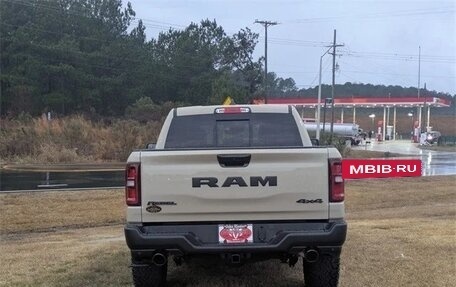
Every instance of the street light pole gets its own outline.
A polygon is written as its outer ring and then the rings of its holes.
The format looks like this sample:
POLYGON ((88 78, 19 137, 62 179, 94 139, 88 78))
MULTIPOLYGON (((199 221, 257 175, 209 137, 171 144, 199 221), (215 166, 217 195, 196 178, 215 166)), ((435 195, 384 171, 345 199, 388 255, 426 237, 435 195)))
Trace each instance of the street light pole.
POLYGON ((374 125, 375 119, 375 114, 370 114, 369 116, 372 120, 372 130, 375 135, 375 123, 374 125))
MULTIPOLYGON (((421 51, 421 46, 419 46, 418 64, 418 84, 417 91, 418 101, 420 97, 420 73, 421 51)), ((421 106, 418 106, 417 110, 418 118, 418 122, 420 130, 420 134, 422 130, 422 111, 421 106)))
POLYGON ((411 134, 413 141, 414 139, 415 134, 414 127, 414 114, 411 112, 409 112, 408 115, 411 119, 412 121, 412 129, 411 134))
POLYGON ((321 91, 322 71, 322 58, 331 50, 332 46, 328 48, 328 49, 320 58, 319 77, 318 96, 317 104, 317 108, 316 123, 317 123, 316 128, 316 137, 319 141, 320 139, 320 120, 321 100, 321 91))
POLYGON ((332 80, 331 99, 332 103, 331 116, 330 137, 330 141, 332 144, 333 132, 334 119, 335 105, 334 97, 335 83, 335 71, 336 65, 335 67, 336 47, 336 30, 334 30, 334 39, 332 49, 333 47, 333 54, 332 52, 333 57, 332 74, 332 80))

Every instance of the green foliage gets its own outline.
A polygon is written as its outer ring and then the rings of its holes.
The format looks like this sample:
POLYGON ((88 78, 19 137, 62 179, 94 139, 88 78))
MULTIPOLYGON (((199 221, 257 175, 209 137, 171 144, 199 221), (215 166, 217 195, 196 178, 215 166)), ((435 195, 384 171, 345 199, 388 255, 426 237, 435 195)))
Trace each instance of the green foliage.
POLYGON ((284 94, 289 94, 293 92, 297 92, 298 90, 295 82, 292 78, 288 78, 284 79, 280 77, 276 77, 278 76, 273 72, 269 72, 267 76, 267 80, 268 90, 269 94, 275 96, 273 97, 278 97, 286 95, 284 94))
POLYGON ((157 119, 161 118, 160 111, 160 106, 158 106, 148 97, 142 97, 135 102, 132 106, 130 106, 126 109, 126 113, 127 117, 143 122, 146 122, 151 119, 157 119))
POLYGON ((166 102, 160 105, 155 104, 149 97, 142 97, 136 101, 133 105, 129 106, 126 110, 126 114, 127 118, 133 119, 142 123, 145 123, 151 121, 163 121, 172 108, 183 106, 185 105, 181 103, 166 102))
MULTIPOLYGON (((2 0, 0 12, 0 51, 0 87, 2 92, 0 116, 13 118, 23 112, 35 116, 50 111, 59 115, 84 114, 93 117, 113 117, 126 114, 131 118, 141 121, 159 120, 167 113, 160 110, 159 105, 174 106, 169 102, 193 105, 220 104, 226 96, 231 96, 238 103, 245 103, 256 96, 264 96, 263 73, 263 57, 255 61, 253 55, 259 35, 246 28, 229 36, 216 21, 207 19, 178 30, 173 29, 160 33, 156 39, 146 40, 146 28, 141 20, 133 23, 135 12, 129 3, 123 6, 121 0, 34 0, 26 1, 2 0), (146 97, 153 101, 141 107, 135 102, 146 97)), ((416 88, 408 87, 347 83, 336 86, 336 96, 341 97, 374 96, 408 96, 416 94, 416 88)), ((299 90, 292 78, 280 78, 274 73, 268 73, 266 80, 270 97, 316 97, 317 87, 299 90)), ((453 107, 435 111, 453 116, 455 112, 454 98, 446 94, 422 90, 422 95, 445 97, 453 101, 453 107)), ((331 93, 331 85, 322 85, 322 98, 329 97, 331 93)))
POLYGON ((213 90, 212 95, 209 100, 209 104, 218 105, 222 104, 224 100, 228 97, 234 98, 235 103, 245 103, 248 99, 248 90, 240 85, 236 80, 234 75, 230 73, 224 73, 219 76, 213 83, 212 90, 213 90))
POLYGON ((337 136, 335 135, 331 136, 331 134, 327 132, 322 132, 320 135, 320 145, 329 145, 333 146, 340 152, 343 157, 347 151, 346 140, 342 137, 337 136))
POLYGON ((261 61, 254 61, 252 55, 259 36, 246 28, 229 37, 215 21, 205 20, 198 24, 194 23, 181 30, 170 30, 159 34, 158 39, 146 40, 145 27, 141 20, 128 32, 135 13, 129 3, 124 8, 120 0, 95 1, 91 0, 42 0, 20 1, 4 0, 0 8, 1 17, 0 32, 2 36, 0 66, 1 70, 0 83, 2 91, 1 106, 1 115, 14 116, 22 112, 38 115, 49 110, 59 114, 89 113, 105 116, 116 116, 125 114, 128 105, 142 113, 140 121, 151 120, 145 114, 148 107, 143 111, 137 106, 132 106, 139 99, 148 97, 157 105, 169 102, 184 102, 190 104, 208 104, 227 94, 231 94, 240 101, 246 101, 261 85, 261 61))

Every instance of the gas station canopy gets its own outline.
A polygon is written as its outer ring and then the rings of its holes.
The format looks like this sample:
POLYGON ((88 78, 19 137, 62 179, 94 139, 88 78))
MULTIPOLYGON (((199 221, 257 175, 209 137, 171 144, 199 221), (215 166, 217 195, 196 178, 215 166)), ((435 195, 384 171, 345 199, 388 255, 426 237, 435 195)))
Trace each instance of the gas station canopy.
MULTIPOLYGON (((353 107, 374 108, 379 107, 422 107, 426 106, 439 107, 450 107, 450 102, 449 100, 436 97, 397 97, 393 98, 387 97, 357 97, 355 98, 338 98, 334 99, 334 107, 344 107, 348 108, 353 107)), ((268 98, 268 104, 284 104, 314 108, 317 104, 317 98, 268 98)), ((321 99, 320 105, 324 106, 325 99, 321 99)))
MULTIPOLYGON (((418 108, 418 113, 417 120, 414 126, 414 136, 415 140, 419 138, 422 128, 422 107, 427 113, 426 122, 425 126, 427 130, 431 130, 430 123, 430 115, 431 107, 450 107, 450 100, 442 98, 422 96, 423 97, 413 96, 406 97, 354 97, 338 98, 334 99, 334 105, 331 105, 330 99, 321 99, 320 106, 329 106, 341 108, 341 123, 343 123, 344 113, 344 108, 351 108, 353 112, 352 120, 354 125, 356 122, 356 108, 383 108, 383 120, 378 120, 378 133, 380 136, 379 140, 385 140, 386 129, 389 124, 389 110, 393 107, 393 121, 392 130, 396 131, 396 112, 397 108, 418 108)), ((315 108, 315 120, 318 116, 317 109, 318 105, 318 101, 316 97, 311 98, 269 98, 267 104, 277 104, 292 105, 305 108, 315 108)), ((264 104, 264 99, 253 100, 253 104, 264 104)), ((395 132, 392 135, 395 140, 395 132)))

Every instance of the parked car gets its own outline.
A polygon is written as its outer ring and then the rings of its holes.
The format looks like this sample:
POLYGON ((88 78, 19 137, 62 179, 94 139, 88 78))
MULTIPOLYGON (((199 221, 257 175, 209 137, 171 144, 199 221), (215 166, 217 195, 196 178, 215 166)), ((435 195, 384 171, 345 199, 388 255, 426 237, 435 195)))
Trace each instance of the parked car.
POLYGON ((437 143, 440 137, 441 137, 441 133, 438 131, 432 131, 427 133, 426 141, 431 144, 437 143))

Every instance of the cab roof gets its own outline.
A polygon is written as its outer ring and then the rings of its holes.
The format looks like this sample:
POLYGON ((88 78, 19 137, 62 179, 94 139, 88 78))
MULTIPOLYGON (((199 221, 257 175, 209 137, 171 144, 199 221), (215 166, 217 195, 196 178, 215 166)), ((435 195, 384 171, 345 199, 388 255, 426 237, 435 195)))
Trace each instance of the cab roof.
POLYGON ((232 113, 237 111, 241 113, 246 110, 252 113, 287 113, 291 112, 291 106, 283 105, 271 105, 224 105, 200 106, 196 106, 184 107, 176 108, 174 112, 176 116, 181 116, 196 115, 205 114, 224 113, 224 111, 229 111, 232 113), (247 109, 242 109, 240 108, 249 108, 247 109))

